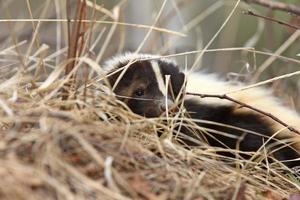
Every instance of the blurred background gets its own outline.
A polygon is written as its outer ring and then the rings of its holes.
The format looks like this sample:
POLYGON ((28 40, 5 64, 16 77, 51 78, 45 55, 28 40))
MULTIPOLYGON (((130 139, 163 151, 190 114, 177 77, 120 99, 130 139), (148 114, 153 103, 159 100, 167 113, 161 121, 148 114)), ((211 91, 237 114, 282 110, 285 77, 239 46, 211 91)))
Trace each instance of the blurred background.
MULTIPOLYGON (((134 51, 140 47, 140 52, 164 55, 183 54, 172 56, 182 68, 190 68, 199 55, 199 51, 207 45, 223 24, 237 2, 229 0, 100 0, 95 1, 89 0, 87 6, 86 19, 99 20, 95 23, 86 23, 89 31, 89 56, 101 63, 110 56, 127 51, 134 51), (165 30, 152 30, 148 38, 144 39, 152 25, 165 30), (123 24, 117 24, 112 22, 118 22, 123 24)), ((244 14, 244 11, 250 10, 258 14, 281 20, 294 25, 300 27, 300 17, 287 12, 273 10, 259 5, 246 3, 242 0, 224 28, 208 47, 210 51, 205 53, 202 58, 197 64, 197 70, 216 73, 228 79, 236 79, 250 83, 264 80, 300 70, 300 34, 298 30, 256 17, 244 14), (273 54, 279 50, 283 58, 273 58, 267 53, 273 54), (252 46, 257 52, 253 52, 252 46)), ((64 48, 68 45, 67 21, 58 19, 74 18, 76 10, 76 0, 6 0, 1 2, 0 23, 0 50, 4 50, 14 45, 19 46, 13 51, 2 51, 0 55, 0 65, 8 70, 21 64, 15 59, 17 50, 19 55, 34 55, 44 45, 47 49, 37 56, 48 56, 46 61, 49 68, 54 67, 66 58, 66 53, 62 53, 57 56, 48 57, 64 48), (35 21, 29 19, 41 19, 35 21), (27 51, 30 46, 30 52, 27 51)), ((288 104, 300 110, 300 103, 299 99, 300 87, 299 76, 294 76, 289 78, 275 81, 267 85, 274 89, 276 94, 282 98, 288 104)), ((288 3, 300 6, 299 0, 282 0, 281 3, 288 3)), ((34 63, 34 58, 29 61, 34 63)))

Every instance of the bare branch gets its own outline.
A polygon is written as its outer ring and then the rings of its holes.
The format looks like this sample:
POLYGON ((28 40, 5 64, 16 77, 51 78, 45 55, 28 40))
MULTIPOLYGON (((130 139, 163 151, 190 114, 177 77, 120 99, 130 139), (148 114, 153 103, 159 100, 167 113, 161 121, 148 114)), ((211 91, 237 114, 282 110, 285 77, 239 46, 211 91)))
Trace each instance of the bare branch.
POLYGON ((286 11, 294 14, 300 16, 300 7, 293 4, 289 4, 276 1, 276 2, 272 0, 243 0, 247 3, 252 4, 256 4, 273 9, 273 10, 277 10, 286 11))
POLYGON ((300 27, 287 23, 283 21, 282 21, 269 17, 257 14, 252 11, 249 10, 247 11, 242 12, 247 15, 249 15, 257 17, 270 21, 275 22, 282 25, 290 27, 290 28, 298 30, 299 29, 300 31, 300 27))

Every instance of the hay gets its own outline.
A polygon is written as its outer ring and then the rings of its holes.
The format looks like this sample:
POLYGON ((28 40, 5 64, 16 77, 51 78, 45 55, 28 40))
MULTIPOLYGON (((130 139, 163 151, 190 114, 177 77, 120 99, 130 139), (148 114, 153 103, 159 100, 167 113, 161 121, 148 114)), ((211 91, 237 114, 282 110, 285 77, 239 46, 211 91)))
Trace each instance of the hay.
POLYGON ((1 93, 0 98, 2 102, 1 116, 0 171, 2 179, 0 183, 0 197, 4 199, 145 199, 230 199, 234 197, 241 199, 256 199, 271 194, 280 197, 286 197, 300 188, 299 183, 276 169, 263 170, 263 164, 253 162, 243 169, 225 164, 220 160, 211 147, 201 147, 189 150, 167 138, 158 138, 156 133, 157 127, 165 128, 165 133, 170 131, 157 120, 144 119, 134 115, 121 106, 110 96, 98 94, 88 95, 83 99, 83 93, 77 92, 77 100, 70 100, 63 102, 58 98, 59 92, 47 101, 43 99, 57 88, 53 87, 36 95, 36 89, 28 89, 25 82, 15 87, 15 91, 8 88, 1 93), (10 98, 16 90, 18 95, 16 99, 10 98), (68 106, 69 110, 61 110, 61 105, 68 106))

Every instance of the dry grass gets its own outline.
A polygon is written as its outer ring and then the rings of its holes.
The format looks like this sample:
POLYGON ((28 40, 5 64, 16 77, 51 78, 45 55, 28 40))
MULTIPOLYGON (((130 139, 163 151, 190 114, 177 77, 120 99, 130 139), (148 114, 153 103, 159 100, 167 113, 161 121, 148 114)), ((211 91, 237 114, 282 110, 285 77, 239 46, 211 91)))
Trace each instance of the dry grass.
MULTIPOLYGON (((266 171, 263 164, 250 161, 235 160, 236 163, 243 163, 243 168, 227 165, 220 161, 212 148, 205 147, 188 150, 166 138, 160 140, 155 133, 155 127, 165 127, 154 120, 144 119, 133 115, 119 106, 114 105, 113 100, 102 95, 86 97, 86 103, 80 100, 63 102, 55 96, 43 103, 43 97, 48 91, 41 95, 32 96, 29 89, 21 83, 17 89, 18 96, 17 100, 8 100, 13 91, 7 91, 1 94, 2 106, 1 117, 1 140, 0 147, 1 151, 0 170, 2 179, 0 186, 0 197, 6 199, 131 199, 230 199, 236 196, 241 196, 236 199, 256 199, 265 197, 269 195, 284 197, 299 190, 300 186, 295 177, 284 174, 281 170, 271 167, 266 171), (61 105, 70 105, 72 109, 65 111, 60 110, 61 105)), ((83 95, 77 94, 79 100, 83 95)))
MULTIPOLYGON (((112 12, 88 0, 86 6, 104 14, 102 19, 97 21, 84 19, 84 14, 76 21, 84 32, 84 37, 78 33, 74 41, 78 41, 80 47, 68 57, 66 47, 49 53, 49 46, 39 43, 39 34, 40 24, 48 20, 30 20, 34 34, 31 40, 18 42, 14 32, 10 35, 14 44, 6 47, 0 54, 8 64, 0 66, 0 199, 146 199, 239 199, 283 199, 300 190, 300 182, 298 177, 282 170, 283 165, 266 166, 260 159, 246 161, 237 159, 230 160, 232 165, 224 164, 214 148, 204 145, 198 148, 186 149, 171 138, 172 123, 162 123, 162 119, 147 119, 134 115, 112 96, 104 91, 102 83, 95 81, 95 75, 103 77, 103 72, 98 63, 103 56, 105 49, 109 43, 117 25, 147 28, 148 32, 145 41, 152 31, 157 31, 175 35, 182 34, 155 26, 161 12, 157 16, 155 22, 152 26, 140 25, 118 22, 120 6, 125 2, 121 2, 112 12), (90 56, 105 30, 93 39, 93 31, 101 22, 113 24, 103 43, 103 47, 97 55, 90 56), (163 130, 164 134, 160 139, 156 134, 158 129, 163 130), (65 75, 65 67, 71 64, 69 71, 65 75), (107 17, 114 21, 106 21, 107 17)), ((247 48, 229 49, 247 51, 269 55, 299 64, 298 60, 278 55, 257 51, 247 48)), ((23 28, 10 23, 13 21, 26 22, 25 19, 16 20, 4 19, 0 23, 7 23, 17 31, 23 28)), ((187 52, 185 54, 199 53, 198 62, 205 52, 214 51, 208 48, 214 37, 203 51, 187 52)), ((60 31, 67 30, 67 20, 58 19, 54 22, 63 23, 60 31)), ((27 1, 28 10, 33 17, 29 2, 27 1)), ((226 21, 227 22, 235 9, 234 8, 226 21)), ((56 1, 58 8, 63 5, 56 1)), ((263 66, 269 66, 271 60, 263 66)), ((67 37, 71 38, 72 30, 67 37)), ((62 41, 55 36, 56 41, 62 41)), ((168 117, 169 122, 174 118, 168 117)), ((187 123, 194 124, 188 119, 187 123)), ((142 49, 143 42, 138 50, 142 49)))

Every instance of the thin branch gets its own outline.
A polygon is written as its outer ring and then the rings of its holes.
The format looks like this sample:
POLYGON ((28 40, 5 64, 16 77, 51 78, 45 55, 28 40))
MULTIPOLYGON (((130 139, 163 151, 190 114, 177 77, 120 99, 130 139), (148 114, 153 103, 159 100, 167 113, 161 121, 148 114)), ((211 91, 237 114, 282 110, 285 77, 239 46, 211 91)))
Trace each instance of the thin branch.
POLYGON ((275 1, 271 0, 244 0, 246 3, 251 4, 256 4, 273 9, 273 10, 277 10, 286 11, 294 14, 300 16, 300 7, 293 4, 289 4, 275 1))
MULTIPOLYGON (((81 2, 80 0, 77 0, 77 5, 75 14, 75 18, 77 21, 73 23, 72 30, 71 29, 70 20, 68 20, 68 53, 67 58, 69 61, 67 65, 66 66, 65 73, 66 77, 73 69, 74 68, 77 61, 76 59, 79 55, 78 54, 81 50, 79 46, 78 47, 79 43, 81 37, 83 42, 84 41, 80 31, 82 30, 82 26, 85 24, 81 21, 85 18, 82 17, 86 17, 84 13, 85 13, 86 5, 85 1, 81 2)), ((72 82, 67 82, 64 86, 63 92, 62 95, 62 100, 67 100, 69 96, 69 91, 71 87, 74 82, 75 77, 73 74, 71 78, 72 82)), ((70 14, 70 1, 66 1, 66 3, 68 15, 70 14)))
POLYGON ((290 24, 286 22, 282 21, 269 17, 257 14, 252 11, 248 10, 249 11, 244 11, 243 14, 249 15, 257 17, 270 21, 275 22, 282 25, 287 26, 294 29, 299 30, 300 30, 300 27, 296 26, 292 24, 290 24))
POLYGON ((66 68, 66 74, 69 74, 72 69, 73 69, 76 62, 74 58, 76 58, 76 56, 78 48, 78 42, 80 38, 80 32, 82 24, 82 20, 84 8, 84 4, 79 1, 77 3, 77 7, 75 19, 77 19, 80 21, 76 21, 73 25, 71 32, 70 30, 70 35, 69 37, 70 41, 68 51, 68 59, 73 60, 67 64, 66 68))
POLYGON ((271 114, 251 106, 245 103, 239 101, 225 94, 221 95, 215 94, 210 94, 192 93, 188 92, 187 95, 199 96, 201 98, 214 98, 225 99, 233 102, 237 104, 250 109, 254 111, 264 115, 270 118, 287 128, 291 131, 294 132, 298 134, 300 134, 300 132, 296 129, 290 126, 278 118, 271 114))

